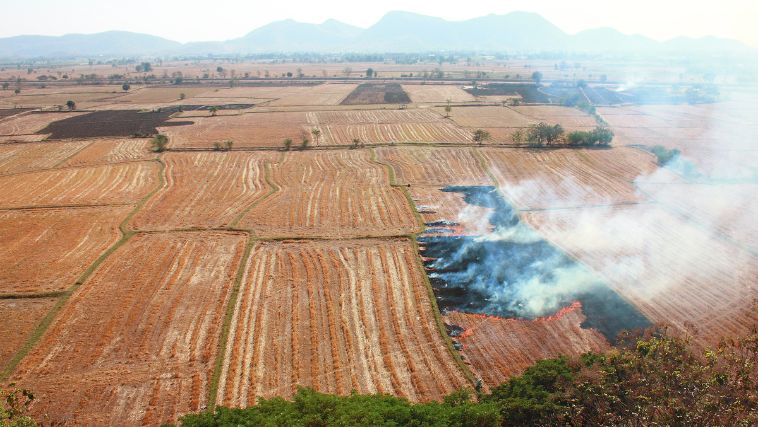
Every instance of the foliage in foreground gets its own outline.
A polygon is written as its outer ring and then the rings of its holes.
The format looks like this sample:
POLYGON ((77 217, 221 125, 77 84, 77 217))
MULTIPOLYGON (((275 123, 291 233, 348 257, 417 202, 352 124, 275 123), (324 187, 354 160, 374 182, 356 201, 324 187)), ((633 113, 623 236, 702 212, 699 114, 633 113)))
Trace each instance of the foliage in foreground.
POLYGON ((299 389, 292 402, 280 398, 262 399, 257 406, 245 409, 218 408, 214 411, 183 416, 182 426, 395 426, 444 426, 609 425, 730 425, 743 426, 758 425, 758 333, 705 350, 695 347, 686 339, 667 336, 660 331, 650 331, 638 339, 623 339, 619 347, 603 354, 587 354, 575 359, 562 358, 540 361, 525 372, 474 401, 468 391, 462 390, 450 395, 441 403, 412 404, 403 399, 385 395, 352 395, 344 397, 322 394, 309 389, 299 389))
POLYGON ((4 390, 0 389, 0 427, 31 427, 37 425, 35 421, 30 417, 26 415, 28 408, 34 400, 33 394, 27 390, 17 388, 14 384, 10 384, 10 390, 4 390))

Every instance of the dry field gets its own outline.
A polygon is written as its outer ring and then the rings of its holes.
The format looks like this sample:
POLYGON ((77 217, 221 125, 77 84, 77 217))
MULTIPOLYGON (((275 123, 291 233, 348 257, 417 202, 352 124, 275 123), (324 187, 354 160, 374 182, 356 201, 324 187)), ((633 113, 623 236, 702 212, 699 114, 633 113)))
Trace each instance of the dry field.
POLYGON ((65 290, 72 286, 77 279, 106 249, 118 241, 121 236, 118 226, 126 217, 131 209, 130 205, 117 207, 101 207, 0 211, 0 258, 0 295, 15 294, 21 295, 65 290))
MULTIPOLYGON (((154 159, 157 155, 149 150, 149 140, 145 139, 103 139, 93 141, 83 149, 60 164, 63 167, 76 167, 129 162, 154 159)), ((75 144, 71 142, 67 144, 75 144)))
MULTIPOLYGON (((465 195, 460 192, 444 192, 437 186, 413 186, 408 190, 415 205, 425 224, 435 223, 439 224, 446 223, 447 235, 453 234, 458 235, 483 235, 492 230, 492 225, 487 221, 493 209, 469 204, 465 201, 465 195)), ((440 234, 432 232, 427 228, 424 235, 440 234)), ((438 225, 433 228, 440 228, 438 225)))
POLYGON ((239 227, 253 230, 258 236, 289 237, 343 237, 403 235, 415 232, 419 228, 408 200, 401 190, 390 186, 388 172, 385 166, 371 161, 371 152, 367 150, 342 150, 315 152, 288 152, 283 161, 271 163, 271 179, 277 190, 272 196, 261 201, 240 220, 239 227))
POLYGON ((320 391, 345 395, 355 390, 361 393, 391 393, 417 402, 438 399, 458 388, 468 384, 452 357, 439 331, 414 246, 408 239, 391 240, 267 242, 257 244, 252 251, 235 309, 217 402, 229 406, 253 405, 258 397, 292 396, 297 385, 310 386, 320 391))
POLYGON ((652 172, 656 167, 652 155, 630 148, 623 147, 602 150, 587 149, 526 150, 522 149, 483 149, 482 154, 487 158, 489 167, 501 190, 517 209, 541 209, 580 206, 589 204, 598 205, 632 203, 645 200, 643 195, 639 194, 633 182, 638 176, 652 172))
MULTIPOLYGON (((131 91, 115 100, 118 104, 157 104, 172 103, 179 100, 182 93, 188 98, 209 92, 209 88, 205 87, 145 87, 131 91)), ((181 102, 186 103, 186 99, 181 102)), ((126 105, 122 106, 126 109, 126 105)))
POLYGON ((23 144, 4 144, 0 145, 0 175, 5 175, 53 168, 62 164, 75 155, 84 148, 90 144, 86 141, 77 141, 75 142, 50 142, 23 144))
POLYGON ((617 208, 572 209, 523 213, 523 218, 548 239, 602 275, 610 286, 654 322, 664 322, 683 332, 692 324, 701 334, 699 338, 712 344, 725 336, 740 336, 758 321, 758 313, 752 310, 757 291, 758 257, 711 234, 706 230, 660 208, 648 204, 617 208))
POLYGON ((282 96, 268 104, 275 106, 301 106, 324 105, 338 105, 358 86, 354 84, 321 84, 321 85, 305 87, 305 89, 299 93, 282 96))
POLYGON ((471 140, 471 134, 467 131, 444 121, 440 116, 429 110, 374 110, 311 112, 307 114, 307 119, 310 126, 321 129, 323 143, 327 145, 349 145, 356 139, 367 144, 402 142, 467 142, 471 140))
POLYGON ((55 298, 25 298, 23 299, 0 299, 0 318, 4 320, 0 324, 0 337, 2 337, 2 344, 0 347, 0 372, 3 372, 14 355, 24 344, 40 321, 50 310, 57 301, 55 298))
POLYGON ((159 164, 153 161, 146 161, 99 166, 61 169, 33 172, 0 177, 0 208, 10 208, 56 206, 123 204, 135 203, 157 187, 159 180, 159 164))
POLYGON ((592 329, 585 329, 580 326, 585 318, 579 303, 575 303, 552 316, 533 320, 523 320, 457 312, 450 312, 443 317, 446 323, 463 327, 464 333, 457 339, 463 346, 462 353, 474 374, 490 387, 496 386, 505 382, 511 377, 520 374, 539 360, 564 356, 577 356, 590 351, 597 352, 607 349, 609 345, 602 334, 592 329))
POLYGON ((7 96, 0 96, 0 108, 14 107, 41 108, 48 108, 61 106, 65 107, 67 100, 74 100, 79 108, 88 108, 109 102, 123 95, 122 90, 120 86, 77 86, 67 86, 53 87, 42 89, 22 89, 21 93, 17 95, 7 96))
POLYGON ((0 122, 0 135, 11 136, 19 136, 23 135, 34 134, 47 127, 50 123, 61 120, 82 115, 87 113, 73 112, 57 112, 41 113, 33 112, 8 119, 0 122))
POLYGON ((287 112, 278 112, 274 113, 253 113, 234 116, 224 116, 193 119, 193 125, 158 128, 160 132, 169 136, 171 148, 201 147, 212 148, 214 143, 232 139, 235 147, 281 147, 284 139, 289 138, 293 139, 294 143, 299 145, 303 132, 311 139, 310 129, 307 125, 305 113, 287 112))
POLYGON ((408 184, 412 186, 425 185, 437 186, 460 185, 493 185, 481 160, 476 153, 476 149, 466 148, 428 147, 380 147, 375 149, 377 160, 390 165, 394 171, 396 183, 402 185, 408 184))
POLYGON ((459 86, 451 85, 416 85, 404 84, 403 88, 408 94, 412 102, 417 103, 444 103, 449 100, 452 102, 470 102, 476 100, 473 96, 462 90, 459 86))
POLYGON ((17 368, 11 380, 34 391, 37 398, 31 414, 51 424, 106 425, 116 421, 121 425, 156 425, 166 422, 175 422, 178 415, 207 406, 208 385, 216 356, 225 307, 246 239, 237 233, 138 234, 108 258, 71 298, 38 344, 17 368))
POLYGON ((565 129, 577 129, 594 128, 597 124, 594 118, 583 112, 575 108, 559 106, 548 106, 542 105, 540 106, 520 106, 512 107, 514 111, 525 116, 534 121, 539 122, 545 122, 551 124, 560 123, 565 129))
POLYGON ((162 230, 198 227, 205 228, 214 228, 227 226, 253 204, 267 194, 270 189, 265 180, 265 163, 279 156, 273 153, 224 153, 202 152, 200 153, 167 153, 164 157, 166 186, 153 196, 133 219, 132 226, 138 229, 162 230))
MULTIPOLYGON (((481 107, 456 107, 454 106, 451 111, 449 118, 462 127, 473 128, 503 128, 512 129, 511 132, 517 128, 522 128, 538 122, 524 115, 509 107, 489 106, 481 107)), ((441 114, 445 114, 444 109, 439 108, 435 109, 441 114)))

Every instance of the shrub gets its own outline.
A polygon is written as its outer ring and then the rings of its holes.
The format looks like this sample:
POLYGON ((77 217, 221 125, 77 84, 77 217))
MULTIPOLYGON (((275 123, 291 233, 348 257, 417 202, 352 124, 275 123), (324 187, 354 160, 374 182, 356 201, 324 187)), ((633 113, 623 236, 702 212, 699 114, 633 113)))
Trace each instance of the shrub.
POLYGON ((658 165, 660 166, 664 166, 676 158, 681 154, 680 150, 676 149, 668 149, 664 146, 656 145, 649 150, 656 156, 658 165))
POLYGON ((151 141, 151 145, 152 151, 157 152, 164 152, 168 143, 168 136, 161 134, 157 134, 151 141))

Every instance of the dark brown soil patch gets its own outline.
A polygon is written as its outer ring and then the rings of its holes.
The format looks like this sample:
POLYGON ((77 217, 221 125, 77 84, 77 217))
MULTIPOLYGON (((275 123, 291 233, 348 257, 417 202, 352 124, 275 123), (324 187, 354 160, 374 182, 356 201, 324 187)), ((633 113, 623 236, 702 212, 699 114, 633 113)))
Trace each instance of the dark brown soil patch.
POLYGON ((355 89, 342 101, 341 105, 354 105, 377 104, 402 104, 411 102, 409 97, 400 84, 395 83, 387 84, 378 84, 366 83, 360 85, 355 89))
POLYGON ((194 124, 190 121, 168 122, 172 111, 141 112, 134 110, 115 110, 113 111, 99 111, 54 122, 38 132, 40 134, 51 134, 49 139, 62 139, 99 137, 150 136, 158 133, 156 128, 160 126, 176 126, 194 124))
POLYGON ((12 109, 0 109, 0 119, 7 118, 5 117, 10 117, 25 111, 27 111, 30 109, 20 108, 16 108, 12 109))

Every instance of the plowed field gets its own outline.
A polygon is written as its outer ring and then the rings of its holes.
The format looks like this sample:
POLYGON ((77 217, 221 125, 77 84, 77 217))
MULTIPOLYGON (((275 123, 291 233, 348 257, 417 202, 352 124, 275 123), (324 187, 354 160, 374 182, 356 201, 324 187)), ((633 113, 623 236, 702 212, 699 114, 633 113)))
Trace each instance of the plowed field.
POLYGON ((72 286, 76 280, 103 252, 120 238, 119 223, 124 220, 131 209, 130 206, 110 207, 49 209, 11 211, 0 211, 0 266, 0 294, 18 294, 62 291, 72 286))
POLYGON ((15 135, 13 136, 32 134, 36 133, 50 125, 53 122, 67 119, 87 114, 79 112, 66 112, 42 113, 32 112, 0 122, 0 135, 15 135))
POLYGON ((474 97, 457 86, 451 85, 403 85, 403 89, 408 93, 412 102, 417 103, 443 103, 449 100, 452 102, 464 102, 475 101, 474 97))
POLYGON ((257 397, 292 396, 297 385, 309 386, 323 392, 347 394, 354 390, 363 393, 390 393, 418 401, 438 399, 467 383, 451 356, 436 324, 423 273, 417 266, 415 248, 408 239, 393 240, 274 242, 260 243, 253 249, 237 303, 219 389, 218 402, 225 405, 244 406, 254 404, 257 397))
POLYGON ((52 424, 101 425, 156 425, 166 422, 175 422, 178 415, 203 408, 207 405, 208 384, 216 354, 225 307, 244 245, 244 236, 230 233, 138 234, 108 258, 85 284, 73 295, 39 343, 17 368, 12 380, 35 391, 36 399, 31 414, 52 424))
POLYGON ((711 235, 701 227, 692 224, 678 216, 653 206, 635 206, 612 209, 575 209, 524 213, 524 219, 550 240, 601 274, 616 291, 631 302, 646 316, 654 322, 665 322, 682 331, 692 324, 701 334, 699 338, 712 344, 724 336, 740 336, 758 321, 758 313, 751 311, 757 294, 758 258, 750 253, 711 235))
POLYGON ((282 162, 271 163, 271 177, 278 191, 259 203, 241 219, 239 226, 252 229, 258 236, 293 237, 303 236, 338 237, 379 236, 408 234, 417 230, 418 226, 411 207, 401 190, 390 186, 388 172, 384 166, 371 161, 371 153, 367 150, 289 152, 282 162))
POLYGON ((554 150, 494 149, 481 151, 488 160, 490 169, 504 193, 518 209, 532 209, 580 206, 590 204, 614 204, 636 202, 645 199, 635 189, 634 180, 642 174, 655 170, 656 166, 651 156, 638 150, 623 147, 603 150, 563 149, 554 150))
POLYGON ((166 165, 165 173, 167 185, 150 199, 134 218, 132 224, 136 229, 173 229, 193 227, 214 228, 228 225, 247 208, 266 194, 270 189, 265 180, 264 163, 279 156, 273 153, 223 153, 204 152, 200 153, 168 153, 162 158, 166 165))
POLYGON ((12 175, 0 177, 0 208, 12 208, 36 206, 54 206, 133 203, 145 196, 159 184, 159 165, 155 162, 134 162, 112 165, 52 170, 12 175))
POLYGON ((444 316, 445 322, 464 328, 463 335, 457 339, 463 346, 462 352, 474 374, 489 386, 496 386, 505 382, 511 377, 519 374, 539 360, 564 356, 577 356, 590 351, 597 352, 607 349, 609 345, 601 333, 591 329, 583 329, 580 325, 585 319, 580 304, 576 303, 553 316, 532 320, 510 319, 474 314, 451 312, 444 316))

